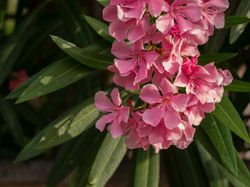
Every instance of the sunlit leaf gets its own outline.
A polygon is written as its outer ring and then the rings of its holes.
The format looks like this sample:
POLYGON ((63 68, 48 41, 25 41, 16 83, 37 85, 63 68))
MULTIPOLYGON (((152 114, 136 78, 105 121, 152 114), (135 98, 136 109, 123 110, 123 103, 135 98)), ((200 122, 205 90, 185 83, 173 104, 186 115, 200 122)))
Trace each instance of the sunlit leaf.
POLYGON ((99 150, 92 167, 88 178, 88 183, 85 187, 101 187, 105 185, 108 180, 113 174, 119 165, 123 158, 127 150, 123 138, 121 138, 113 139, 111 135, 108 133, 105 138, 99 150))
POLYGON ((60 60, 56 62, 52 65, 46 68, 46 70, 41 70, 43 71, 42 73, 38 73, 39 75, 34 77, 37 77, 28 87, 20 96, 17 101, 17 103, 19 103, 30 100, 34 98, 42 96, 60 89, 69 85, 95 72, 94 71, 94 70, 87 68, 76 62, 72 59, 68 57, 60 60))
POLYGON ((42 153, 46 151, 50 148, 57 145, 61 144, 79 135, 84 131, 94 124, 99 115, 99 113, 95 107, 91 100, 88 100, 74 108, 70 111, 60 117, 43 130, 25 146, 18 156, 15 162, 18 162, 29 159, 42 153))
POLYGON ((134 182, 134 187, 158 187, 159 185, 159 154, 155 153, 153 149, 152 149, 145 151, 141 149, 139 150, 137 150, 136 160, 136 164, 134 182))

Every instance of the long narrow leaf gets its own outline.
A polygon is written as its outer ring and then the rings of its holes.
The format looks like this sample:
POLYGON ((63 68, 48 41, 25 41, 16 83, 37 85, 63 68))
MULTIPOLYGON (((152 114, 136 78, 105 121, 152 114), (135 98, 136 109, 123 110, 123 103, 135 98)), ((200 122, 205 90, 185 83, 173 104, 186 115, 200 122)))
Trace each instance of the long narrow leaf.
POLYGON ((207 114, 205 119, 202 124, 203 129, 209 137, 214 146, 218 153, 221 159, 224 163, 233 173, 237 173, 237 166, 236 161, 235 150, 230 132, 229 130, 225 128, 223 124, 218 124, 213 115, 209 114, 207 114))
POLYGON ((93 165, 91 169, 86 187, 101 187, 105 185, 109 178, 110 178, 117 168, 122 160, 126 152, 126 147, 123 138, 121 138, 113 139, 110 134, 107 134, 99 151, 96 157, 93 165))
POLYGON ((225 87, 225 90, 233 92, 250 92, 250 83, 248 82, 237 80, 233 80, 233 81, 229 86, 225 87))
POLYGON ((72 59, 68 57, 60 60, 56 62, 51 66, 47 67, 42 73, 38 73, 39 75, 28 87, 20 96, 17 101, 17 103, 25 102, 34 98, 42 96, 60 89, 69 85, 95 72, 93 70, 85 67, 80 64, 79 64, 72 59))
POLYGON ((159 185, 159 154, 154 153, 153 149, 151 149, 147 151, 142 150, 138 150, 137 153, 136 166, 135 170, 134 187, 158 187, 159 185))
POLYGON ((99 113, 93 104, 91 100, 79 104, 79 105, 60 117, 49 125, 48 127, 43 130, 27 144, 19 154, 16 160, 18 162, 29 159, 42 153, 46 151, 50 148, 54 146, 58 145, 72 139, 76 137, 91 126, 95 122, 99 115, 99 113))
POLYGON ((238 53, 214 53, 210 54, 203 54, 199 57, 198 62, 199 60, 199 63, 203 64, 212 63, 210 62, 215 62, 217 63, 225 61, 230 59, 238 55, 236 54, 238 53))

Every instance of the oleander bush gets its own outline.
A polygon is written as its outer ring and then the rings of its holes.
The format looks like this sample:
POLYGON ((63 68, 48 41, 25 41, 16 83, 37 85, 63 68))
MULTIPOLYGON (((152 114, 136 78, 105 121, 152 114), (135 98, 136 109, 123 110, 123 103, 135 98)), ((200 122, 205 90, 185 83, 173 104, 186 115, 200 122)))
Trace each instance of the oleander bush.
POLYGON ((69 175, 69 186, 76 187, 84 186, 99 187, 104 186, 112 176, 122 162, 132 164, 130 174, 129 185, 137 187, 159 187, 160 168, 164 168, 170 186, 177 187, 227 187, 232 186, 239 187, 250 186, 250 174, 241 154, 249 149, 250 138, 248 128, 250 117, 248 106, 250 99, 250 37, 249 16, 250 2, 243 0, 172 0, 149 0, 135 1, 109 0, 86 1, 54 0, 12 1, 0 1, 0 80, 1 88, 0 101, 1 123, 0 130, 1 158, 11 158, 17 163, 33 159, 55 159, 46 183, 48 187, 56 186, 69 175))

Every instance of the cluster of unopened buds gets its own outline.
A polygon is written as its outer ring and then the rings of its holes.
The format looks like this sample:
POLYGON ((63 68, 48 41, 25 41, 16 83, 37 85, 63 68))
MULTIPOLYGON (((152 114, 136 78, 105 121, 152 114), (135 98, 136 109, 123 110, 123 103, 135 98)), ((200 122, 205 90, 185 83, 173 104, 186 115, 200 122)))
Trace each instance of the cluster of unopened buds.
POLYGON ((102 90, 96 94, 95 99, 96 107, 105 114, 97 121, 96 126, 102 132, 106 127, 114 138, 125 136, 127 146, 131 149, 139 148, 148 149, 151 144, 156 152, 174 145, 181 149, 186 148, 193 140, 195 129, 202 121, 207 113, 214 111, 216 103, 220 102, 224 91, 224 87, 230 84, 233 78, 228 70, 217 69, 213 62, 203 66, 198 64, 199 51, 197 46, 205 44, 214 31, 214 27, 218 29, 224 27, 224 11, 228 8, 229 4, 227 0, 111 0, 103 12, 105 21, 110 22, 109 32, 111 36, 115 38, 112 48, 112 53, 115 57, 114 64, 109 66, 108 70, 114 73, 113 81, 116 85, 125 89, 130 94, 122 101, 117 87, 111 93, 111 101, 102 90))

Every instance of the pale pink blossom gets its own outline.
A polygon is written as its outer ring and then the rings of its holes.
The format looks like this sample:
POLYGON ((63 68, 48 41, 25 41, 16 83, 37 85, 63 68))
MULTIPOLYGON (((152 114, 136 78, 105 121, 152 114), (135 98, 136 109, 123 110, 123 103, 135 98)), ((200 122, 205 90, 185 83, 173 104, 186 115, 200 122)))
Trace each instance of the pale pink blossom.
POLYGON ((159 124, 162 119, 167 129, 172 129, 182 125, 182 120, 180 114, 180 112, 184 112, 186 108, 188 100, 188 95, 184 94, 178 94, 178 88, 176 87, 165 78, 161 81, 161 83, 159 89, 154 85, 152 84, 145 85, 142 89, 140 95, 140 99, 149 104, 151 107, 146 110, 143 114, 143 121, 155 127, 159 124))
POLYGON ((103 112, 108 114, 102 116, 96 123, 96 128, 100 130, 101 131, 103 131, 107 125, 108 124, 109 124, 108 129, 113 137, 116 138, 122 135, 122 131, 121 126, 122 123, 127 123, 128 121, 130 108, 122 105, 122 101, 120 97, 119 92, 117 88, 114 88, 111 93, 111 97, 112 101, 107 97, 103 91, 100 91, 96 93, 95 98, 95 102, 96 108, 103 112))

